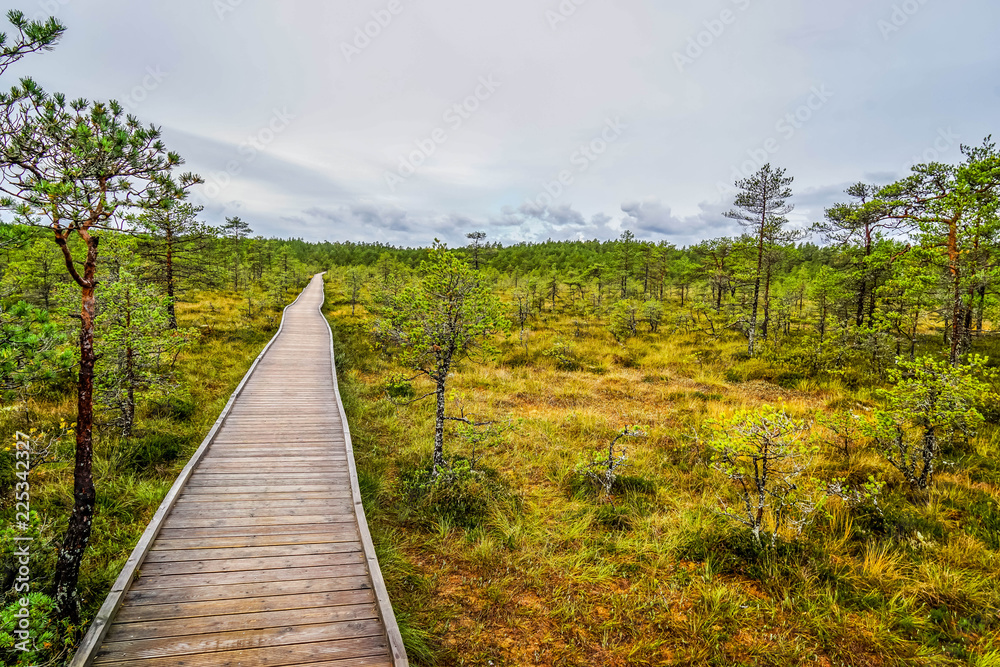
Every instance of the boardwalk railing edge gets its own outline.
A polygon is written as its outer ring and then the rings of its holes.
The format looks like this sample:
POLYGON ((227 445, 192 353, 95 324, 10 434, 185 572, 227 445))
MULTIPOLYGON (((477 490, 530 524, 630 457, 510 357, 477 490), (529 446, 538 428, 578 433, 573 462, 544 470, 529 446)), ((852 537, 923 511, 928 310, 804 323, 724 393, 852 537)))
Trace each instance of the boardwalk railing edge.
POLYGON ((173 507, 181 491, 227 418, 234 404, 261 360, 282 332, 285 322, 284 312, 298 301, 308 284, 293 302, 285 307, 278 330, 265 346, 230 397, 226 405, 199 447, 182 470, 161 503, 116 580, 67 667, 90 667, 129 588, 160 530, 166 516, 173 507))
POLYGON ((318 308, 320 315, 327 326, 330 338, 330 351, 334 390, 345 436, 346 456, 349 468, 353 504, 363 547, 377 602, 378 612, 385 629, 394 666, 399 667, 408 667, 409 663, 402 638, 388 594, 375 551, 361 497, 349 426, 339 389, 334 349, 332 328, 323 313, 326 292, 324 282, 324 298, 318 308))

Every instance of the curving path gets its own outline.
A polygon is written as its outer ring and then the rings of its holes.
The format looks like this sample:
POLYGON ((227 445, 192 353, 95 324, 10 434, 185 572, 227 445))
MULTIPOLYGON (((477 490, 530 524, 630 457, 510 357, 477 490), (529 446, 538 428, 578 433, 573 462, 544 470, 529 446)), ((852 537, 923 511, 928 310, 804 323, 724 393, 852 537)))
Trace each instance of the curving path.
POLYGON ((322 313, 323 283, 319 274, 285 312, 281 329, 258 359, 211 432, 164 501, 71 665, 167 667, 398 666, 408 664, 373 551, 359 496, 349 433, 337 389, 330 332, 322 313))

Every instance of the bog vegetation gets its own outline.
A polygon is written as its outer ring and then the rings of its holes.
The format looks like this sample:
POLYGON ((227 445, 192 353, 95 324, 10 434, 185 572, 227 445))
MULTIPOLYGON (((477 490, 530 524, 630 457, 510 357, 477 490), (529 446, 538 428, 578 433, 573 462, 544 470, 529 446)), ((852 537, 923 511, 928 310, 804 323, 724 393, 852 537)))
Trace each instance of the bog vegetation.
MULTIPOLYGON (((738 183, 731 213, 745 233, 683 247, 622 232, 620 239, 502 245, 471 229, 466 247, 397 248, 384 245, 264 239, 239 217, 210 227, 187 197, 200 178, 178 172, 183 160, 114 102, 68 101, 25 80, 0 97, 0 168, 4 221, 0 228, 0 521, 3 543, 0 653, 6 664, 62 664, 95 612, 158 504, 258 351, 277 328, 281 311, 314 272, 327 271, 327 302, 368 515, 411 659, 415 664, 518 665, 1000 665, 1000 377, 997 370, 1000 156, 991 140, 964 148, 958 164, 921 164, 895 184, 856 184, 808 230, 789 225, 795 179, 771 164, 738 183), (31 645, 20 651, 19 613, 23 596, 31 596, 31 645), (30 589, 23 586, 16 538, 31 538, 30 589)), ((0 74, 19 58, 51 47, 64 28, 10 13, 13 40, 0 39, 0 74)))

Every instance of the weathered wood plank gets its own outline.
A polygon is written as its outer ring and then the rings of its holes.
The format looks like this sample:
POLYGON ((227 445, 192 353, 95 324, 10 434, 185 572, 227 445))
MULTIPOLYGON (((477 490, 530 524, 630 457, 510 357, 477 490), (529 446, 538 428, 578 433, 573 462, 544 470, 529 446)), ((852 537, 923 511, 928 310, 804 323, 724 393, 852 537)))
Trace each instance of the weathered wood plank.
POLYGON ((191 618, 171 619, 158 619, 153 621, 117 623, 108 634, 105 640, 106 645, 118 642, 132 642, 155 638, 182 637, 215 633, 243 632, 306 625, 378 619, 374 604, 321 606, 317 604, 309 607, 275 611, 219 614, 200 618, 192 623, 191 618))
POLYGON ((146 665, 150 659, 196 654, 207 656, 250 647, 257 648, 320 643, 335 640, 347 640, 343 643, 356 642, 363 654, 371 652, 380 647, 384 630, 379 621, 364 620, 278 628, 266 628, 253 633, 233 632, 222 632, 179 637, 156 638, 119 642, 105 642, 97 655, 110 661, 141 660, 146 665))
POLYGON ((313 525, 347 523, 352 519, 342 514, 315 514, 290 517, 259 516, 259 517, 248 516, 227 518, 171 517, 170 524, 172 528, 218 528, 241 527, 276 526, 309 524, 313 525))
POLYGON ((225 547, 209 549, 194 549, 152 550, 145 560, 147 569, 149 563, 164 563, 184 561, 202 561, 268 557, 273 556, 290 556, 341 553, 357 550, 356 543, 350 542, 329 542, 295 545, 281 545, 245 547, 225 547))
POLYGON ((221 548, 257 547, 310 544, 346 541, 357 541, 359 537, 357 529, 349 524, 343 524, 333 529, 310 533, 299 533, 272 535, 251 535, 216 537, 209 541, 201 538, 181 539, 158 539, 150 553, 160 550, 180 550, 184 549, 211 550, 221 548))
POLYGON ((207 496, 199 496, 200 500, 191 500, 179 501, 175 506, 175 512, 185 511, 191 512, 219 510, 217 511, 238 510, 250 512, 263 508, 300 508, 313 507, 318 508, 335 506, 344 503, 345 498, 341 497, 337 498, 303 499, 296 498, 284 499, 257 498, 238 501, 225 501, 213 499, 207 496))
POLYGON ((336 531, 349 529, 352 524, 346 523, 338 524, 299 524, 264 526, 239 526, 224 528, 164 528, 161 533, 165 539, 185 538, 183 539, 204 538, 241 537, 249 536, 282 535, 312 533, 327 534, 332 530, 336 531))
MULTIPOLYGON (((341 488, 340 486, 331 483, 329 484, 320 484, 276 485, 260 486, 255 488, 256 494, 285 493, 314 492, 326 492, 335 491, 341 488)), ((195 493, 208 494, 223 493, 223 489, 228 487, 217 485, 202 485, 198 487, 189 487, 185 493, 195 493)), ((238 488, 234 488, 233 493, 246 493, 246 487, 242 486, 238 488)))
MULTIPOLYGON (((215 491, 206 488, 202 493, 186 493, 183 497, 178 499, 177 504, 187 504, 217 502, 251 502, 259 499, 259 494, 244 492, 227 492, 223 489, 215 491)), ((333 490, 325 492, 277 493, 271 493, 264 497, 271 501, 291 500, 295 501, 300 500, 304 501, 334 499, 350 497, 350 492, 343 490, 333 490)))
POLYGON ((222 573, 208 573, 174 574, 158 576, 140 576, 133 584, 134 589, 173 588, 184 588, 214 585, 285 581, 317 577, 360 576, 368 573, 364 563, 329 566, 303 567, 294 567, 282 569, 250 570, 222 573))
POLYGON ((126 596, 126 605, 120 613, 125 622, 129 617, 127 610, 139 607, 163 607, 171 605, 200 604, 206 602, 217 602, 229 605, 238 600, 240 605, 248 605, 247 599, 264 599, 268 597, 299 597, 304 594, 313 593, 354 591, 371 592, 370 583, 366 574, 331 577, 313 577, 302 579, 242 583, 238 585, 225 584, 170 588, 133 588, 126 596))
POLYGON ((350 508, 349 504, 345 506, 344 500, 340 499, 320 504, 294 507, 273 507, 263 506, 223 509, 218 509, 214 507, 194 507, 187 505, 176 509, 172 512, 171 517, 182 518, 236 518, 245 516, 252 517, 274 516, 285 517, 313 516, 320 514, 333 512, 340 513, 350 508))
POLYGON ((217 616, 232 613, 237 606, 241 613, 250 613, 332 607, 340 605, 370 605, 374 603, 374 595, 370 589, 361 589, 356 587, 340 590, 301 594, 273 595, 266 597, 247 597, 243 599, 226 598, 222 600, 200 601, 190 601, 173 604, 126 604, 119 613, 117 622, 123 624, 128 623, 217 616))
MULTIPOLYGON (((141 667, 252 667, 283 667, 291 665, 309 665, 313 667, 372 667, 395 664, 387 657, 387 643, 385 639, 374 637, 261 648, 242 648, 229 651, 180 656, 141 659, 141 667)), ((119 665, 136 664, 140 662, 126 658, 121 661, 98 660, 95 664, 106 665, 119 665)))

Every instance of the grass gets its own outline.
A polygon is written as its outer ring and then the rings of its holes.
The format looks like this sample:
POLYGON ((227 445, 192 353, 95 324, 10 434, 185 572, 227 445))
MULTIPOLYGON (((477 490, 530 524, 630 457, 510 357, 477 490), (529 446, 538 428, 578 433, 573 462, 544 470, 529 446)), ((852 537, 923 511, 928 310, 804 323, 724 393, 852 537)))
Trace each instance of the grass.
MULTIPOLYGON (((456 520, 448 506, 415 508, 404 481, 427 462, 433 438, 433 406, 423 402, 399 408, 385 398, 385 379, 402 370, 372 346, 366 313, 341 301, 334 276, 329 276, 327 310, 334 331, 341 388, 351 425, 366 504, 394 606, 401 619, 414 665, 994 665, 1000 648, 1000 586, 995 577, 998 565, 998 427, 992 422, 939 478, 926 505, 912 503, 893 471, 873 452, 862 449, 845 454, 824 444, 811 469, 817 477, 886 478, 882 515, 835 501, 796 540, 787 534, 774 551, 757 549, 745 531, 717 515, 718 498, 727 492, 726 479, 710 468, 700 430, 710 420, 767 404, 782 405, 792 417, 813 420, 823 413, 875 405, 874 386, 855 377, 803 374, 776 360, 745 359, 742 340, 677 333, 644 334, 620 346, 595 322, 580 332, 570 315, 546 313, 531 325, 527 352, 516 334, 501 341, 499 358, 480 365, 466 364, 449 381, 468 416, 515 421, 516 427, 475 452, 453 431, 446 439, 446 456, 478 459, 479 467, 494 471, 508 493, 470 523, 456 520), (573 471, 626 424, 648 424, 647 437, 628 441, 631 468, 609 503, 579 483, 573 471)), ((829 433, 815 425, 814 434, 822 443, 829 433)))
MULTIPOLYGON (((220 413, 231 394, 259 352, 276 331, 279 317, 267 310, 247 319, 245 302, 227 293, 205 292, 192 295, 176 305, 180 327, 197 327, 201 338, 178 358, 177 382, 182 389, 160 406, 143 405, 133 438, 125 441, 109 430, 95 429, 94 475, 97 489, 97 507, 91 540, 82 565, 79 589, 83 605, 81 627, 69 630, 69 646, 92 619, 159 504, 220 413)), ((32 590, 45 591, 50 587, 57 545, 72 507, 73 444, 71 435, 60 444, 58 460, 31 473, 31 508, 36 514, 37 541, 32 544, 32 590)), ((71 395, 38 397, 0 410, 0 442, 12 443, 15 431, 33 427, 50 433, 58 429, 59 421, 73 422, 76 404, 71 395)), ((15 510, 13 499, 13 452, 0 452, 0 525, 13 526, 15 510)), ((3 577, 10 578, 14 570, 11 542, 3 545, 3 577)), ((41 657, 53 664, 61 664, 60 645, 56 642, 41 657)))

